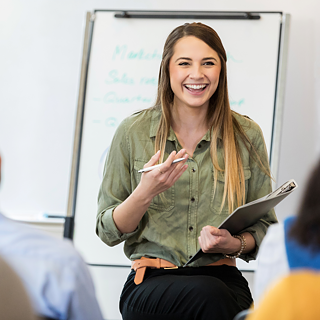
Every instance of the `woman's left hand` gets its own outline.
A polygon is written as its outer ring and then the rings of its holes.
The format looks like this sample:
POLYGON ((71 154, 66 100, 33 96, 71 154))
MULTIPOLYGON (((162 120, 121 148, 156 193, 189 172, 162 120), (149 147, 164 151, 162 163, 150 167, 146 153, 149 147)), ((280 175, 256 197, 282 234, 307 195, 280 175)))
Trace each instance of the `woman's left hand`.
POLYGON ((215 227, 211 226, 205 226, 202 230, 198 239, 202 250, 205 253, 216 253, 231 254, 240 250, 241 244, 240 240, 234 237, 230 234, 228 230, 224 229, 219 229, 215 227))

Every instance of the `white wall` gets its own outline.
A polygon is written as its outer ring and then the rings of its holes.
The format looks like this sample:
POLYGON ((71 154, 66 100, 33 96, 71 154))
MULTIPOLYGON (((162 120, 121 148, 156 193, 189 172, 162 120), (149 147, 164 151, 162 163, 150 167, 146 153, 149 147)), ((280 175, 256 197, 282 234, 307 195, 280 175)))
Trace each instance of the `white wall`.
POLYGON ((304 186, 307 174, 319 153, 320 94, 318 89, 320 84, 320 38, 320 23, 317 15, 320 8, 320 3, 316 0, 297 1, 281 0, 258 1, 254 0, 204 1, 197 2, 188 0, 183 2, 166 0, 142 1, 117 0, 116 5, 114 1, 80 1, 0 0, 0 71, 0 151, 4 159, 2 189, 0 195, 1 209, 11 215, 46 212, 65 213, 68 194, 74 127, 82 49, 84 21, 85 12, 98 8, 111 9, 178 10, 222 10, 283 11, 292 15, 289 47, 288 66, 282 139, 278 179, 279 183, 293 177, 300 186, 296 194, 278 206, 277 213, 280 219, 294 212, 304 186))
POLYGON ((282 11, 291 14, 291 23, 282 138, 278 181, 280 183, 290 178, 294 178, 300 186, 296 194, 291 196, 276 209, 280 220, 295 212, 311 166, 319 156, 320 118, 320 23, 318 16, 320 9, 320 2, 316 0, 295 1, 291 0, 272 0, 264 1, 252 0, 204 1, 144 0, 119 0, 115 1, 105 0, 64 0, 49 1, 31 0, 0 0, 0 151, 3 158, 3 182, 0 198, 1 209, 11 214, 21 214, 40 213, 49 210, 54 213, 65 213, 67 201, 72 151, 74 126, 80 70, 85 12, 95 9, 189 10, 197 10, 282 11))

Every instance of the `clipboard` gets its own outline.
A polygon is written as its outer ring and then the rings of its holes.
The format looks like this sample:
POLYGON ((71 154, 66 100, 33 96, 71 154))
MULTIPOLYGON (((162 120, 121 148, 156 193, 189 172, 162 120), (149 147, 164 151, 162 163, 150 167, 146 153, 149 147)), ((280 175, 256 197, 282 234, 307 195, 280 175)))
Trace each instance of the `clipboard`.
MULTIPOLYGON (((294 191, 298 186, 296 182, 292 179, 285 183, 277 189, 269 194, 263 197, 239 207, 224 220, 218 227, 220 229, 226 229, 232 234, 236 234, 240 232, 246 228, 251 226, 266 214, 273 208, 294 191)), ((197 253, 191 258, 187 262, 183 267, 185 267, 192 262, 194 262, 205 254, 200 248, 197 253)))

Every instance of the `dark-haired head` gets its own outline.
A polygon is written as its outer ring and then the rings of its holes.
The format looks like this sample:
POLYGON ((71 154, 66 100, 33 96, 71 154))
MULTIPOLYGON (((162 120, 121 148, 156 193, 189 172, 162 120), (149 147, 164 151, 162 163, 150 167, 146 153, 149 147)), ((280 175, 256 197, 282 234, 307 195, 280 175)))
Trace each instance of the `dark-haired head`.
POLYGON ((297 218, 292 226, 290 230, 289 236, 292 238, 297 240, 301 245, 305 246, 309 246, 315 250, 320 250, 320 159, 317 164, 313 170, 310 175, 304 195, 302 199, 298 213, 297 218))

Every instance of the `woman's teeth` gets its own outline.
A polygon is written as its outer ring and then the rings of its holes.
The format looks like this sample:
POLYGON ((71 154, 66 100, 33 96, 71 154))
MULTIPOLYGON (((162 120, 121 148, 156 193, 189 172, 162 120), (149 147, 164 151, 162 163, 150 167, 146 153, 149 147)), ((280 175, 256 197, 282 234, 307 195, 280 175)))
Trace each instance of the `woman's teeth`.
POLYGON ((203 85, 186 85, 184 86, 188 89, 196 90, 200 90, 204 89, 207 85, 205 84, 203 85))

